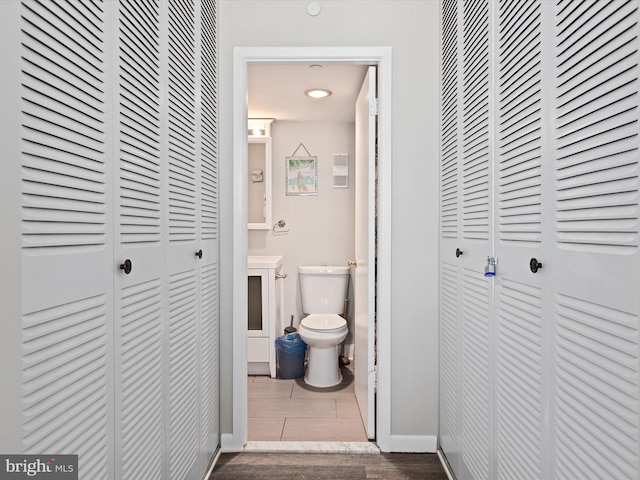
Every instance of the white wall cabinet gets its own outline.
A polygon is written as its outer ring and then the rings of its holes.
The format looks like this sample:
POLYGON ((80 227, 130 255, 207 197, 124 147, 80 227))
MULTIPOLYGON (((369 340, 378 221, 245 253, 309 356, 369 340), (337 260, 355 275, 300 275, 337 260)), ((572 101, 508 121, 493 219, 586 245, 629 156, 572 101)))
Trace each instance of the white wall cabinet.
POLYGON ((20 296, 11 299, 21 317, 5 319, 20 324, 12 339, 22 351, 1 353, 3 369, 21 371, 11 377, 15 387, 10 395, 4 387, 2 417, 5 452, 79 454, 79 474, 81 479, 201 479, 219 442, 217 144, 217 10, 216 1, 122 1, 114 2, 11 1, 0 5, 5 66, 0 86, 10 107, 2 113, 2 125, 19 136, 2 135, 11 157, 0 167, 19 187, 2 209, 21 220, 5 238, 15 238, 13 254, 20 257, 20 296))
POLYGON ((639 13, 636 2, 457 1, 442 1, 440 269, 441 275, 441 360, 440 445, 458 479, 637 479, 640 475, 640 219, 638 187, 639 173, 639 13), (496 277, 485 277, 483 269, 489 255, 497 259, 496 277))

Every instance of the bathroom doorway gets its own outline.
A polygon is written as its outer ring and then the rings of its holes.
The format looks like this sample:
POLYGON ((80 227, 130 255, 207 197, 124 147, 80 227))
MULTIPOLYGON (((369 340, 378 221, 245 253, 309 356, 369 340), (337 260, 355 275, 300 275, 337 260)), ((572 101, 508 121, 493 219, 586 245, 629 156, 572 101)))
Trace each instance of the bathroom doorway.
MULTIPOLYGON (((356 350, 355 357, 356 366, 359 361, 364 365, 364 383, 370 387, 371 397, 364 396, 369 405, 373 406, 373 390, 377 380, 377 394, 375 409, 371 408, 371 417, 376 419, 377 423, 375 427, 365 419, 365 437, 375 438, 381 448, 388 439, 390 427, 389 410, 389 378, 385 375, 388 370, 389 344, 389 272, 390 268, 389 227, 390 181, 389 177, 390 137, 389 117, 383 113, 390 111, 390 88, 391 68, 390 49, 385 47, 339 48, 304 48, 300 49, 263 47, 255 48, 243 47, 235 50, 234 84, 238 87, 234 94, 234 170, 235 186, 242 186, 234 195, 234 245, 238 247, 234 251, 234 329, 233 355, 234 367, 233 375, 234 433, 226 438, 229 444, 243 445, 247 438, 248 401, 255 403, 256 397, 249 398, 249 388, 247 383, 246 326, 236 319, 246 318, 246 260, 249 249, 246 218, 247 184, 248 173, 246 164, 247 146, 247 119, 249 115, 247 105, 248 73, 250 66, 271 63, 275 65, 296 63, 304 66, 333 64, 357 66, 366 71, 365 65, 374 65, 379 69, 378 82, 380 89, 378 97, 381 113, 378 120, 378 173, 377 198, 379 219, 377 266, 377 279, 378 291, 375 305, 378 319, 377 330, 371 328, 367 335, 369 345, 373 345, 376 332, 377 366, 367 365, 367 359, 359 357, 356 350)), ((275 383, 270 394, 276 397, 280 396, 316 398, 322 392, 311 392, 299 384, 288 387, 275 383)), ((289 290, 289 297, 297 292, 297 266, 285 269, 294 288, 289 290)), ((350 375, 354 382, 356 374, 352 364, 343 375, 349 381, 350 375)), ((273 208, 273 226, 280 220, 278 210, 273 208)), ((287 224, 287 219, 282 219, 289 228, 297 227, 295 222, 287 224)), ((287 252, 270 252, 282 254, 287 266, 287 252)), ((373 189, 376 176, 371 174, 371 184, 373 189)), ((266 379, 257 377, 250 380, 261 382, 266 379)), ((283 156, 281 152, 274 156, 274 166, 276 157, 283 156)), ((278 123, 277 115, 262 115, 275 118, 278 123)), ((349 387, 339 394, 345 396, 349 387)), ((370 207, 375 208, 375 196, 370 207)), ((294 318, 295 324, 299 324, 300 318, 294 318)), ((268 236, 276 229, 266 231, 268 236)), ((315 152, 306 152, 313 156, 315 152)), ((375 292, 370 292, 372 299, 375 292)))

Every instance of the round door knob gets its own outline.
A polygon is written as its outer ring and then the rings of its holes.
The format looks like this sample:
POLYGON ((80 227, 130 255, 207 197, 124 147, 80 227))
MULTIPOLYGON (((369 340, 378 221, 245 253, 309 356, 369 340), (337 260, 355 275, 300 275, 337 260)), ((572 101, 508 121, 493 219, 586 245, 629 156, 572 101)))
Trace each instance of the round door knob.
POLYGON ((129 274, 132 270, 132 263, 130 259, 126 259, 123 264, 120 265, 120 268, 122 271, 123 269, 125 274, 129 274))
POLYGON ((200 259, 202 259, 202 256, 203 254, 201 249, 199 250, 195 253, 195 256, 199 258, 200 259))
POLYGON ((456 250, 455 254, 457 258, 461 256, 462 254, 463 256, 463 252, 458 248, 456 248, 456 250))
POLYGON ((538 260, 534 257, 535 258, 531 258, 529 265, 532 273, 537 273, 538 270, 542 268, 542 263, 538 262, 538 260))

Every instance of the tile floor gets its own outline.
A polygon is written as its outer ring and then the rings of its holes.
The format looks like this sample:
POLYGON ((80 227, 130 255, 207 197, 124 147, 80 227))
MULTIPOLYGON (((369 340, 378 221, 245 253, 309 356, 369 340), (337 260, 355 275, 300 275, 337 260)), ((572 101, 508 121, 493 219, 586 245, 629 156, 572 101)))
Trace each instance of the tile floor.
POLYGON ((295 379, 273 379, 267 376, 248 376, 248 441, 281 441, 368 442, 354 392, 353 363, 342 368, 343 382, 338 386, 326 389, 310 387, 305 384, 303 378, 295 379))

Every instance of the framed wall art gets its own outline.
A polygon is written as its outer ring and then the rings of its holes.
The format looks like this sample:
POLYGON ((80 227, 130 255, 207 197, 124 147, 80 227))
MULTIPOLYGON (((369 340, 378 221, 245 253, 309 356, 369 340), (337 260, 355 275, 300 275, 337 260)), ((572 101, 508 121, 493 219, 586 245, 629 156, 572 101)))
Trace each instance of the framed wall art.
POLYGON ((286 170, 285 175, 286 187, 286 195, 318 195, 318 183, 317 156, 290 156, 286 158, 286 170))

